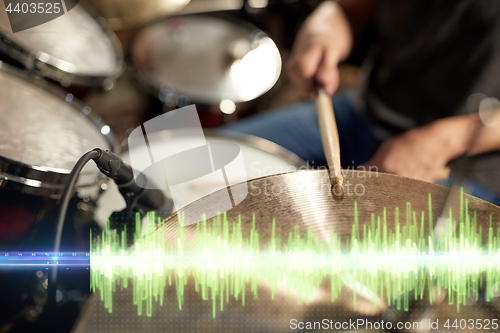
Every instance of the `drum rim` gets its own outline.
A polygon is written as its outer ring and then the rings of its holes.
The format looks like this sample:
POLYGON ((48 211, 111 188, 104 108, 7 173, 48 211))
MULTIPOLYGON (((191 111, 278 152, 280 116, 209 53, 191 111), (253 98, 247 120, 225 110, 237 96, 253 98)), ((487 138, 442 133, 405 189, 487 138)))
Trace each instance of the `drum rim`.
POLYGON ((108 28, 105 19, 97 15, 94 9, 88 5, 88 4, 79 3, 98 26, 103 30, 103 34, 110 39, 111 44, 115 52, 116 65, 110 74, 105 76, 97 75, 92 75, 76 74, 55 65, 62 60, 54 56, 37 50, 26 48, 17 43, 11 36, 9 32, 0 29, 0 51, 4 53, 15 61, 23 65, 27 71, 37 71, 43 78, 54 80, 65 87, 73 86, 92 87, 98 87, 103 85, 107 79, 115 80, 122 74, 125 68, 123 48, 118 38, 114 32, 108 28))
POLYGON ((296 154, 281 146, 273 142, 263 138, 249 134, 237 132, 229 130, 223 129, 203 129, 204 134, 208 135, 219 136, 230 138, 240 142, 247 143, 253 147, 265 152, 281 158, 287 161, 295 167, 300 168, 309 168, 308 163, 296 154))
MULTIPOLYGON (((271 38, 271 39, 276 46, 275 41, 264 31, 253 24, 244 20, 230 17, 223 17, 208 15, 205 13, 189 13, 158 18, 147 23, 139 27, 131 37, 127 51, 132 65, 130 70, 131 74, 139 83, 142 88, 148 93, 157 99, 160 100, 159 94, 161 90, 161 86, 160 88, 151 83, 147 76, 137 66, 133 55, 133 51, 139 37, 144 30, 155 25, 160 24, 172 19, 183 18, 197 17, 223 21, 227 23, 239 26, 247 29, 250 31, 259 31, 263 37, 271 38)), ((279 79, 283 70, 283 61, 281 53, 278 48, 280 63, 280 72, 274 83, 267 89, 258 96, 248 100, 234 102, 237 104, 242 104, 251 102, 269 92, 275 86, 279 79)), ((200 100, 188 96, 193 103, 204 105, 216 105, 212 101, 200 100)), ((181 90, 179 94, 184 94, 181 90)), ((165 104, 162 100, 161 104, 165 104)))
MULTIPOLYGON (((215 137, 217 136, 228 139, 232 139, 238 142, 245 143, 252 147, 280 158, 288 162, 296 168, 309 169, 309 166, 307 162, 294 153, 279 145, 273 142, 263 138, 249 134, 223 129, 215 129, 211 128, 202 130, 206 136, 211 136, 215 137)), ((126 140, 121 145, 122 153, 129 153, 129 146, 126 140)), ((151 138, 160 135, 160 133, 170 131, 168 130, 161 130, 163 131, 150 132, 151 138)), ((186 129, 186 136, 189 136, 189 129, 186 129)), ((181 134, 182 137, 185 134, 181 134)))
MULTIPOLYGON (((67 169, 61 169, 36 165, 31 165, 4 157, 0 155, 0 188, 11 187, 28 187, 28 193, 54 191, 60 194, 62 191, 71 171, 67 169), (37 192, 36 188, 42 190, 37 192)), ((0 61, 0 72, 8 74, 23 80, 49 93, 67 104, 77 112, 83 113, 95 127, 97 132, 104 137, 108 145, 108 149, 113 152, 117 152, 117 147, 115 139, 111 131, 107 134, 101 134, 100 128, 106 125, 99 116, 93 115, 91 110, 89 114, 84 114, 83 110, 86 106, 75 98, 68 102, 65 98, 68 94, 45 80, 38 78, 30 78, 26 73, 0 61)), ((98 171, 96 172, 85 172, 81 174, 81 180, 77 186, 81 187, 94 186, 97 182, 93 182, 89 179, 100 175, 98 171)))

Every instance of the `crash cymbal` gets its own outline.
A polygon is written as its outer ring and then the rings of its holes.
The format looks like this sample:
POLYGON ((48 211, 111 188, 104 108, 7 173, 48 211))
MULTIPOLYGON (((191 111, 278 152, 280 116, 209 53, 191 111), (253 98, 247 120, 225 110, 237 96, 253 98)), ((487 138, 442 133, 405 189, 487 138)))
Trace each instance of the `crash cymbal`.
MULTIPOLYGON (((395 206, 403 210, 409 202, 413 211, 429 213, 429 194, 432 200, 432 213, 435 219, 440 215, 450 193, 451 189, 438 185, 403 177, 370 171, 343 170, 345 181, 343 195, 339 196, 333 193, 326 170, 307 170, 260 178, 241 184, 231 186, 232 196, 240 196, 247 190, 246 198, 240 203, 226 212, 228 220, 238 219, 238 215, 244 216, 243 223, 249 223, 247 227, 251 226, 251 216, 255 216, 261 234, 266 234, 270 227, 272 219, 276 220, 277 226, 285 236, 294 225, 298 224, 305 229, 310 228, 315 234, 320 235, 324 232, 329 233, 331 227, 338 235, 349 235, 354 219, 354 206, 356 201, 358 216, 369 220, 371 213, 381 215, 385 206, 388 212, 394 212, 395 206)), ((184 225, 196 224, 201 218, 202 214, 211 214, 226 193, 222 189, 199 200, 181 210, 185 214, 184 225)), ((471 209, 477 212, 478 219, 489 223, 489 217, 492 213, 494 218, 500 218, 500 207, 471 196, 464 193, 464 198, 468 200, 471 209)), ((453 213, 459 214, 460 197, 453 197, 451 205, 457 207, 453 213)), ((177 224, 178 219, 177 214, 167 218, 167 223, 177 224)))
POLYGON ((159 17, 171 15, 176 13, 186 6, 191 0, 88 0, 88 2, 100 12, 107 21, 109 27, 115 31, 134 28, 159 17))
MULTIPOLYGON (((252 229, 258 230, 259 244, 269 244, 273 237, 280 236, 284 238, 298 226, 303 233, 308 228, 317 240, 328 240, 332 231, 343 238, 351 236, 353 232, 353 225, 357 219, 361 228, 371 220, 371 214, 387 217, 387 229, 395 229, 395 207, 401 207, 401 221, 409 211, 424 212, 432 220, 440 216, 451 190, 440 186, 420 181, 374 172, 349 171, 344 173, 344 191, 340 194, 333 193, 326 170, 296 172, 261 178, 231 186, 202 198, 166 219, 165 224, 151 233, 151 241, 165 238, 169 244, 176 244, 181 230, 187 243, 192 244, 197 232, 217 225, 217 218, 198 225, 199 217, 217 208, 230 192, 234 203, 236 198, 247 195, 244 199, 226 212, 224 219, 231 223, 240 220, 243 239, 256 237, 252 229), (179 229, 179 222, 187 226, 179 229)), ((221 298, 209 299, 214 287, 204 296, 200 288, 200 278, 206 276, 201 272, 197 277, 197 288, 192 277, 186 280, 186 284, 180 287, 178 277, 171 284, 167 283, 162 305, 154 299, 147 309, 152 316, 138 315, 136 304, 147 304, 147 289, 135 294, 131 285, 126 288, 113 288, 112 312, 95 295, 91 297, 75 328, 76 333, 104 330, 117 333, 125 328, 188 331, 221 332, 281 332, 292 330, 295 324, 327 320, 328 324, 338 326, 320 327, 338 331, 353 328, 342 323, 362 320, 374 323, 391 320, 395 326, 397 317, 391 318, 392 308, 379 299, 366 297, 372 291, 359 280, 360 290, 344 288, 333 303, 330 298, 333 287, 327 279, 317 285, 314 292, 307 302, 298 302, 297 294, 286 287, 281 281, 274 290, 270 287, 274 281, 261 281, 253 288, 248 281, 245 304, 239 299, 234 298, 234 286, 227 297, 222 288, 221 298), (254 290, 258 290, 258 297, 254 297, 254 290), (123 322, 123 318, 129 318, 130 322, 123 322)), ((489 225, 491 216, 497 228, 500 217, 500 207, 465 194, 455 204, 469 213, 483 226, 489 225)), ((207 250, 201 255, 215 265, 222 265, 216 276, 209 274, 208 279, 227 281, 233 286, 239 282, 230 279, 226 280, 222 275, 226 263, 211 259, 209 252, 214 250, 207 244, 207 250)), ((134 272, 134 283, 149 285, 149 294, 155 284, 148 282, 156 279, 166 279, 165 271, 159 278, 158 273, 151 271, 146 284, 140 281, 139 267, 134 272)), ((104 298, 109 297, 111 290, 109 285, 102 290, 104 298)), ((174 275, 184 271, 181 267, 184 263, 178 261, 174 275)), ((348 274, 339 281, 349 284, 352 277, 348 274)), ((489 311, 487 307, 479 304, 474 310, 489 311)), ((103 272, 111 277, 111 267, 107 267, 103 272)), ((251 273, 258 261, 244 271, 251 273)), ((233 259, 229 265, 236 267, 240 262, 233 259)), ((463 216, 459 208, 451 214, 463 216)), ((150 259, 145 257, 139 260, 143 263, 150 259)), ((184 266, 195 271, 198 267, 184 266)), ((456 306, 448 310, 456 313, 456 306)), ((153 246, 148 240, 144 245, 153 246)), ((361 332, 368 326, 361 325, 361 332)), ((196 238, 202 242, 208 238, 196 238)), ((429 228, 422 232, 428 234, 429 228)))

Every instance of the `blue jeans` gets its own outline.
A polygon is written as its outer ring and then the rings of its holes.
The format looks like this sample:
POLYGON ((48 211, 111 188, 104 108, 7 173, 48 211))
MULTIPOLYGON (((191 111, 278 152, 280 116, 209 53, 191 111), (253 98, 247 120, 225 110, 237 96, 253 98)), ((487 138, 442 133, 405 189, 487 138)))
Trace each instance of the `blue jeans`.
MULTIPOLYGON (((316 109, 314 101, 307 101, 250 117, 224 127, 225 129, 257 136, 272 141, 296 154, 307 162, 311 166, 326 165, 319 129, 316 109)), ((366 121, 359 116, 352 103, 352 96, 348 94, 342 94, 332 98, 339 135, 341 155, 341 163, 343 168, 353 168, 368 161, 382 143, 382 138, 377 138, 366 121)), ((500 196, 484 189, 480 184, 466 179, 463 184, 465 192, 482 199, 500 205, 500 196)), ((451 186, 451 175, 449 181, 439 182, 440 185, 451 186)))

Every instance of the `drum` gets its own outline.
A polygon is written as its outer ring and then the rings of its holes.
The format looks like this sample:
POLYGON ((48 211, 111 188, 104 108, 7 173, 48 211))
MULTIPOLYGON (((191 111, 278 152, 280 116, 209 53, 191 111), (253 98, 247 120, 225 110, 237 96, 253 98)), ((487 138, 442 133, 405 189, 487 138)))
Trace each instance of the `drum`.
POLYGON ((200 15, 186 15, 160 20, 145 26, 138 32, 133 40, 131 48, 132 59, 138 78, 150 92, 169 107, 184 106, 194 103, 216 107, 219 115, 232 114, 237 110, 237 104, 253 100, 266 92, 274 86, 281 72, 281 60, 279 51, 272 39, 259 29, 247 23, 236 22, 200 15))
MULTIPOLYGON (((39 212, 54 208, 56 201, 61 195, 70 172, 76 162, 84 153, 97 147, 114 151, 114 142, 109 126, 102 123, 100 117, 93 114, 90 107, 79 105, 71 94, 66 94, 48 87, 47 82, 42 80, 32 80, 11 67, 0 62, 0 143, 0 209, 2 213, 0 217, 0 244, 6 238, 13 241, 29 229, 33 222, 41 219, 39 212)), ((98 194, 103 177, 94 165, 88 164, 83 171, 77 184, 79 197, 93 197, 98 194)))
MULTIPOLYGON (((214 142, 230 142, 235 143, 240 147, 248 180, 271 175, 284 173, 303 169, 307 169, 307 164, 296 155, 281 147, 267 140, 253 136, 228 131, 204 129, 206 141, 209 143, 214 142)), ((125 202, 114 183, 109 183, 108 188, 100 197, 97 203, 94 219, 103 227, 113 211, 120 211, 125 208, 125 202)), ((193 184, 184 186, 181 190, 185 197, 187 202, 193 202, 204 196, 204 193, 210 192, 210 187, 215 185, 199 181, 193 184)), ((169 131, 161 131, 147 135, 150 146, 159 145, 164 141, 169 139, 169 131)), ((195 136, 190 134, 188 129, 181 135, 176 134, 176 139, 179 143, 188 146, 192 146, 189 143, 195 140, 195 136)), ((144 147, 128 147, 121 155, 125 162, 130 163, 129 151, 139 149, 144 150, 144 147)), ((164 192, 167 198, 172 198, 170 193, 167 188, 164 192)), ((214 187, 214 191, 219 188, 214 187)), ((163 188, 161 185, 157 188, 163 188)))
POLYGON ((22 67, 30 71, 36 70, 42 77, 57 81, 63 86, 103 87, 107 89, 114 87, 114 79, 123 71, 123 53, 120 43, 112 31, 106 29, 104 19, 94 19, 82 4, 78 4, 65 14, 53 20, 35 27, 12 34, 6 11, 0 9, 0 51, 3 55, 3 60, 22 67))

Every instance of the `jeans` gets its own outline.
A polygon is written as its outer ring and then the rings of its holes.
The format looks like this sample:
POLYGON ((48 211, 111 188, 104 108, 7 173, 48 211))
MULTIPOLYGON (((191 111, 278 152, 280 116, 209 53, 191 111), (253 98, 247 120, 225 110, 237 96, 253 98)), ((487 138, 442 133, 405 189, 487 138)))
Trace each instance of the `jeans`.
MULTIPOLYGON (((306 161, 311 166, 326 165, 319 129, 316 109, 314 101, 307 101, 250 117, 224 127, 224 129, 254 135, 276 143, 294 153, 306 161)), ((354 168, 366 162, 371 158, 382 142, 382 138, 377 138, 366 121, 359 116, 353 105, 351 94, 343 94, 332 97, 332 102, 338 129, 341 154, 341 164, 343 168, 354 168)), ((464 191, 472 195, 500 206, 500 196, 484 189, 481 185, 470 180, 465 180, 463 184, 464 191)), ((453 174, 449 180, 437 183, 449 187, 452 183, 453 174)))
MULTIPOLYGON (((314 101, 309 101, 250 117, 224 127, 225 129, 253 135, 272 141, 294 153, 313 166, 326 165, 318 124, 318 118, 314 101)), ((377 139, 368 126, 357 114, 352 104, 350 95, 345 94, 332 99, 339 136, 341 155, 341 164, 345 168, 359 165, 369 160, 381 143, 381 140, 377 139)))

